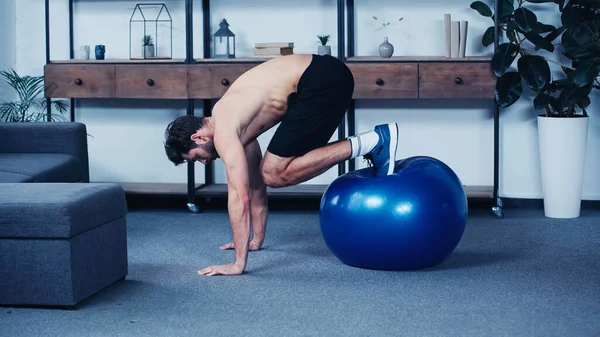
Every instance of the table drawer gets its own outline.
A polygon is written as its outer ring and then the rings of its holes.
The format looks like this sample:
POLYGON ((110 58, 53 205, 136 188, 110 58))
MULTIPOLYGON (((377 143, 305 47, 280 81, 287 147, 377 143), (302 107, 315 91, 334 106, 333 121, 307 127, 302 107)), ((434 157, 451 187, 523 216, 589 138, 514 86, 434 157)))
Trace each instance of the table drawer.
POLYGON ((187 65, 165 65, 153 64, 151 65, 115 65, 115 75, 116 97, 121 98, 156 99, 188 99, 187 78, 187 65))
POLYGON ((252 62, 251 64, 213 64, 209 65, 205 64, 190 65, 188 70, 189 82, 189 90, 190 98, 199 99, 207 99, 220 98, 237 78, 245 72, 258 65, 252 62))
POLYGON ((382 98, 418 98, 418 93, 417 87, 418 83, 418 64, 400 63, 372 64, 346 63, 354 75, 355 85, 353 98, 357 99, 382 98))
POLYGON ((114 97, 115 93, 114 76, 114 65, 92 65, 70 64, 48 64, 44 66, 44 77, 45 97, 56 98, 109 98, 114 97))
POLYGON ((419 98, 486 98, 493 99, 496 79, 492 72, 491 67, 489 63, 421 63, 419 66, 419 98))

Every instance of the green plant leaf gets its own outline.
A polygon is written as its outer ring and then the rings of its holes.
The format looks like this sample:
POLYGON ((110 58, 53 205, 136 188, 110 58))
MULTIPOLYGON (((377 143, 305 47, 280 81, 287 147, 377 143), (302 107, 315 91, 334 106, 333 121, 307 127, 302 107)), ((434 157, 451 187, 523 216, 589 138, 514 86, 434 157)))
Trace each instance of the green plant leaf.
POLYGON ((510 41, 514 43, 518 43, 518 42, 515 35, 518 30, 519 32, 519 28, 517 24, 514 20, 511 20, 507 23, 506 28, 507 36, 509 37, 510 41))
POLYGON ((549 104, 550 100, 549 96, 543 92, 539 92, 533 101, 534 106, 534 110, 538 110, 546 108, 549 104))
POLYGON ((514 21, 519 28, 524 32, 528 32, 533 31, 537 22, 537 16, 530 10, 524 7, 518 7, 514 12, 514 21))
POLYGON ((533 44, 535 45, 535 49, 537 50, 542 49, 552 52, 554 51, 554 45, 543 37, 536 33, 532 31, 531 31, 524 34, 527 39, 533 44))
POLYGON ((578 87, 574 85, 570 85, 562 90, 558 98, 559 105, 560 109, 556 109, 561 111, 570 105, 578 101, 588 95, 590 91, 591 86, 578 87))
POLYGON ((549 99, 549 104, 552 109, 559 112, 562 112, 564 109, 561 105, 559 100, 555 97, 550 96, 549 99))
POLYGON ((519 48, 516 44, 510 42, 506 42, 499 45, 492 57, 491 64, 494 74, 498 77, 502 76, 505 72, 512 64, 518 54, 519 48))
POLYGON ((496 101, 500 107, 504 108, 508 107, 516 102, 522 95, 523 89, 520 76, 518 72, 507 72, 497 79, 495 91, 495 95, 496 101))
POLYGON ((561 13, 561 21, 562 25, 568 29, 573 28, 583 21, 586 15, 586 10, 580 7, 573 6, 573 1, 570 1, 561 13))
POLYGON ((535 24, 534 31, 539 34, 541 34, 555 31, 556 29, 556 27, 552 25, 542 23, 542 22, 537 21, 535 24))
POLYGON ((556 29, 549 34, 544 37, 544 41, 545 40, 549 43, 553 43, 553 41, 557 38, 563 33, 565 29, 564 27, 559 27, 561 28, 556 29))
POLYGON ((593 23, 585 22, 575 26, 570 29, 568 27, 562 35, 562 44, 567 56, 572 59, 577 59, 589 56, 594 53, 596 46, 594 35, 593 23))
POLYGON ((587 85, 593 81, 599 76, 600 72, 600 60, 596 59, 584 59, 577 65, 576 69, 572 75, 572 82, 575 86, 579 87, 587 85))
POLYGON ((482 45, 486 47, 490 46, 494 41, 494 27, 492 26, 487 28, 482 37, 482 45))
POLYGON ((481 1, 476 1, 472 3, 471 2, 470 8, 471 8, 475 10, 481 15, 485 17, 492 17, 493 14, 491 9, 488 5, 481 1))
POLYGON ((561 65, 561 68, 566 75, 570 78, 574 72, 574 70, 566 67, 562 67, 561 65))
POLYGON ((514 1, 512 0, 498 0, 496 1, 500 1, 498 5, 500 14, 500 19, 505 19, 508 17, 512 16, 515 10, 514 5, 514 1))
POLYGON ((576 102, 576 105, 581 108, 584 109, 588 107, 591 103, 591 98, 590 100, 589 96, 584 96, 576 102))
POLYGON ((524 82, 528 85, 528 87, 537 92, 538 91, 546 86, 551 80, 551 72, 547 61, 542 56, 534 55, 525 55, 518 59, 517 65, 519 73, 524 82))

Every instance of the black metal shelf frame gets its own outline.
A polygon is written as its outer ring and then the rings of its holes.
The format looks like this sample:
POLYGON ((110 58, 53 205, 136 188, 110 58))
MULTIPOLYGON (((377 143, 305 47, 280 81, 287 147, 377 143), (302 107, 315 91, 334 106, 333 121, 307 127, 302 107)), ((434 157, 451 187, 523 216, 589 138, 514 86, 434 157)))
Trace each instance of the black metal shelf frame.
MULTIPOLYGON (((355 13, 354 0, 337 0, 337 39, 338 43, 337 56, 340 60, 355 56, 355 13)), ((498 218, 502 217, 502 201, 498 194, 499 176, 499 106, 494 101, 494 143, 493 204, 492 211, 498 218)), ((196 194, 199 188, 214 184, 213 163, 205 164, 205 183, 200 187, 196 187, 195 180, 195 170, 194 163, 187 163, 187 196, 188 208, 193 212, 199 212, 195 204, 196 194)), ((193 51, 194 42, 193 35, 193 0, 185 0, 185 8, 186 58, 183 64, 190 64, 197 63, 194 58, 193 51)), ((203 34, 203 58, 211 58, 211 40, 210 0, 202 0, 203 34)), ((338 128, 338 139, 342 140, 348 136, 355 135, 355 100, 352 100, 346 116, 338 128)), ((50 64, 50 27, 49 0, 45 0, 45 24, 46 64, 50 64)), ((74 58, 73 18, 74 14, 74 0, 68 0, 69 39, 70 59, 74 58)), ((498 17, 494 15, 494 50, 499 46, 499 26, 498 17)), ((212 111, 212 99, 203 99, 203 116, 211 116, 212 111)), ((188 99, 186 115, 195 115, 195 99, 188 99)), ((70 98, 70 115, 71 121, 75 121, 75 98, 70 98)), ((346 172, 346 164, 341 162, 338 166, 338 176, 346 172)), ((348 165, 348 172, 356 169, 354 160, 349 160, 348 165)), ((46 98, 47 102, 47 112, 49 121, 51 110, 50 98, 46 98)), ((494 0, 494 7, 495 14, 499 12, 499 0, 494 0)), ((171 62, 180 64, 183 62, 171 62)))

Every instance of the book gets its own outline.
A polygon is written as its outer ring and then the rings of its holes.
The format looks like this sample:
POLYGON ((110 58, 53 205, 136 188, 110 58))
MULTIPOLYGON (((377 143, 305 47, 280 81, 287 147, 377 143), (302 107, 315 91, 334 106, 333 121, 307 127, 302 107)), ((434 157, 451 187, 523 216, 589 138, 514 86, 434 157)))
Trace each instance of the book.
POLYGON ((459 55, 460 25, 459 21, 451 21, 451 53, 450 57, 453 58, 458 58, 459 55))
POLYGON ((460 33, 459 46, 459 51, 458 56, 459 58, 463 58, 465 57, 466 47, 467 35, 468 25, 468 21, 460 21, 459 29, 460 33))
POLYGON ((260 48, 255 47, 254 50, 254 55, 258 56, 261 55, 288 55, 293 54, 293 47, 258 47, 260 48))
POLYGON ((446 57, 451 57, 451 15, 449 14, 444 14, 444 26, 445 46, 445 53, 446 57))
POLYGON ((255 48, 292 48, 294 47, 294 43, 292 42, 269 42, 267 43, 255 43, 255 48))

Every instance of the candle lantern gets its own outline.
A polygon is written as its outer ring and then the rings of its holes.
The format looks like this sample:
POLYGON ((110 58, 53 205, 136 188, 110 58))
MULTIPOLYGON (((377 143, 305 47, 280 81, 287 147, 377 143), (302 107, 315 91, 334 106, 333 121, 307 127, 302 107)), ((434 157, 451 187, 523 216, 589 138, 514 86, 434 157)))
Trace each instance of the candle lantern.
POLYGON ((214 58, 235 58, 235 34, 229 29, 229 25, 226 19, 222 19, 219 24, 220 28, 213 36, 214 54, 214 58))

